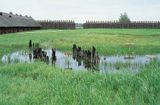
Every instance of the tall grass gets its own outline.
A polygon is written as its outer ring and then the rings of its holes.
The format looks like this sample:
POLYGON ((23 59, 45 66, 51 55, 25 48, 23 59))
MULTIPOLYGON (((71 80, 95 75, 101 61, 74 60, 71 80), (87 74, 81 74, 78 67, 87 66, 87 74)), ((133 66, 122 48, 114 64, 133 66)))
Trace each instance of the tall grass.
POLYGON ((63 104, 74 105, 99 105, 97 104, 106 105, 147 105, 156 105, 160 104, 159 102, 160 98, 160 77, 159 66, 151 66, 145 70, 137 74, 123 73, 108 74, 104 74, 85 72, 80 73, 67 70, 60 71, 62 70, 49 66, 44 65, 46 64, 40 63, 36 63, 34 64, 24 64, 6 65, 0 68, 0 104, 5 105, 3 104, 22 105, 50 105, 54 104, 59 105, 63 104))
MULTIPOLYGON (((38 62, 33 64, 5 64, 0 63, 0 105, 65 105, 121 105, 160 105, 160 77, 160 63, 152 62, 144 68, 138 73, 134 74, 129 72, 125 72, 109 73, 102 74, 98 72, 77 72, 69 70, 63 70, 47 65, 43 63, 38 62)), ((100 53, 104 55, 113 54, 127 54, 130 50, 124 45, 127 43, 135 43, 135 48, 131 49, 131 51, 137 54, 159 53, 160 45, 159 47, 160 41, 160 29, 139 29, 133 30, 127 29, 123 30, 119 29, 86 29, 84 30, 45 30, 29 32, 11 34, 0 36, 0 57, 5 54, 13 51, 26 49, 28 45, 28 41, 31 39, 35 42, 40 42, 43 47, 54 47, 59 50, 66 51, 71 51, 72 44, 75 43, 87 49, 94 45, 100 53)))

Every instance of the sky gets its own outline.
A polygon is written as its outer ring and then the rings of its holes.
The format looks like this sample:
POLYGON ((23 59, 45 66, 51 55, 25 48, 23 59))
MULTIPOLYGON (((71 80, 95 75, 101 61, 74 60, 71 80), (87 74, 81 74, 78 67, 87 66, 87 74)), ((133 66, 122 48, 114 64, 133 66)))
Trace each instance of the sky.
POLYGON ((91 20, 102 21, 109 21, 118 20, 120 14, 126 12, 131 20, 132 21, 160 21, 160 0, 0 0, 0 11, 9 13, 10 12, 25 15, 32 16, 34 19, 39 20, 73 20, 77 22, 84 22, 88 20, 93 21, 91 20))

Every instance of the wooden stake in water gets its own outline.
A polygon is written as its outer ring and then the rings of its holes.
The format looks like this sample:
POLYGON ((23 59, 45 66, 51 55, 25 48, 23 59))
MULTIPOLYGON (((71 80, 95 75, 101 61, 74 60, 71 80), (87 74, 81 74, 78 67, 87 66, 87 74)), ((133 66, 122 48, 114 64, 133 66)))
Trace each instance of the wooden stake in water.
POLYGON ((32 48, 32 41, 30 39, 29 44, 29 48, 32 48))

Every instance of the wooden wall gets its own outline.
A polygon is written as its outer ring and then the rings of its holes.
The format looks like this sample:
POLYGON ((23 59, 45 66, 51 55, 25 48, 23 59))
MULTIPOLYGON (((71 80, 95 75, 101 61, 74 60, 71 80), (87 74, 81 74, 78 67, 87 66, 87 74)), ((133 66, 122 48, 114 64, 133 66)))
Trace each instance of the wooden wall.
POLYGON ((86 28, 84 29, 89 28, 119 28, 124 29, 122 28, 127 29, 131 29, 144 28, 159 29, 160 27, 160 22, 148 22, 140 21, 136 22, 126 23, 112 22, 101 22, 93 21, 89 21, 83 24, 83 28, 86 28))
POLYGON ((69 21, 65 21, 61 20, 63 21, 38 21, 41 25, 43 30, 44 29, 75 29, 75 22, 73 21, 67 20, 69 21))

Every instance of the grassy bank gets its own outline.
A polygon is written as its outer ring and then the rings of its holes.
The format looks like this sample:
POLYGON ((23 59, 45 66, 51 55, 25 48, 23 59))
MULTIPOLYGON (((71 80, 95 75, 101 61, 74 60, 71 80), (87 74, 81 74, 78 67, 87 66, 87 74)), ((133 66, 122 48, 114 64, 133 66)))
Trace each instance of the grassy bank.
POLYGON ((100 53, 103 54, 107 55, 112 54, 127 54, 125 53, 129 51, 128 47, 126 47, 126 43, 135 43, 134 47, 130 50, 138 54, 146 54, 159 53, 160 46, 160 40, 159 42, 160 36, 160 30, 158 29, 123 29, 125 30, 119 29, 89 29, 85 30, 79 29, 81 30, 46 30, 36 31, 23 33, 7 34, 9 35, 0 36, 0 45, 1 47, 16 48, 24 48, 28 45, 28 41, 31 39, 35 42, 39 42, 42 46, 47 47, 53 47, 63 51, 71 51, 72 46, 74 43, 88 49, 92 46, 95 46, 100 53))
POLYGON ((37 63, 35 64, 25 64, 7 65, 0 68, 0 104, 3 105, 44 105, 54 105, 52 104, 61 105, 67 104, 70 105, 158 105, 160 98, 160 91, 159 93, 160 87, 160 74, 159 70, 160 70, 158 66, 151 67, 135 75, 126 73, 122 74, 121 73, 113 74, 104 74, 85 72, 77 73, 79 72, 74 72, 67 70, 66 71, 57 69, 46 65, 42 63, 37 63))

